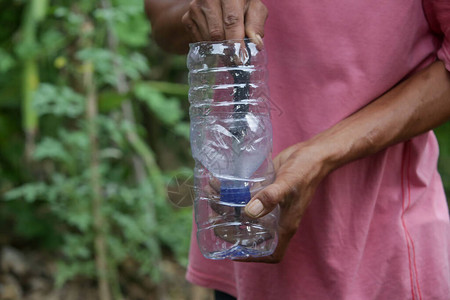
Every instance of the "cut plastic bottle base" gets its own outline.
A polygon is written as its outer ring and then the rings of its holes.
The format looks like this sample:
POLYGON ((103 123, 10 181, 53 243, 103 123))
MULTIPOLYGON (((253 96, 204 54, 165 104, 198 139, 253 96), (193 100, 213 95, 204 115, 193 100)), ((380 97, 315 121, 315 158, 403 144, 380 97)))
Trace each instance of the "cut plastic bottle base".
POLYGON ((205 254, 205 257, 215 260, 219 260, 227 258, 228 259, 237 259, 253 257, 260 257, 267 256, 273 253, 273 251, 262 252, 259 250, 254 250, 238 245, 235 246, 225 251, 216 252, 210 253, 205 254))

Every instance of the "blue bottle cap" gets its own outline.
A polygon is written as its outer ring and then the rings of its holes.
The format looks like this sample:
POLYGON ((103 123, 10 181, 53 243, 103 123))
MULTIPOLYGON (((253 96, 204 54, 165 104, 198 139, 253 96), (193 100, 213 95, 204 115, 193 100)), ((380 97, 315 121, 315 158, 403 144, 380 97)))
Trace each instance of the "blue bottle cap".
POLYGON ((222 184, 220 191, 220 201, 223 202, 233 204, 239 204, 244 205, 248 203, 250 201, 251 197, 249 186, 243 186, 231 187, 223 186, 222 184))

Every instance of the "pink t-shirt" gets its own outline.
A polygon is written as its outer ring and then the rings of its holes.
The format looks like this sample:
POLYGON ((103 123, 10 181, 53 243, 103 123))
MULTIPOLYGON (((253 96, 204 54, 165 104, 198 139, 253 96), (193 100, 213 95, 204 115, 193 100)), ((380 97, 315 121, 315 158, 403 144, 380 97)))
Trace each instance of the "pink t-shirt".
MULTIPOLYGON (((226 292, 241 299, 357 299, 450 299, 450 234, 449 213, 440 177, 437 171, 438 146, 433 132, 428 132, 409 141, 398 144, 369 157, 355 161, 334 171, 321 183, 292 240, 283 261, 277 265, 206 260, 200 253, 193 233, 187 279, 193 283, 226 292)), ((412 73, 432 63, 438 56, 450 71, 450 0, 391 0, 371 1, 367 0, 317 1, 304 0, 288 1, 265 0, 269 13, 265 36, 265 46, 268 53, 274 139, 274 156, 290 145, 303 141, 332 126, 378 97, 412 73)))

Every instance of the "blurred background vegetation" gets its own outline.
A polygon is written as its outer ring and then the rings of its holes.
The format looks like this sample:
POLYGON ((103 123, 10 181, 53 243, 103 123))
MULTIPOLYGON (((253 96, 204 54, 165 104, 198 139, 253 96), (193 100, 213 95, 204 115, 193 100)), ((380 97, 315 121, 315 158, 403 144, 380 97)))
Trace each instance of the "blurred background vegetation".
MULTIPOLYGON (((151 27, 144 14, 143 0, 83 0, 75 1, 53 0, 0 0, 0 244, 1 250, 0 299, 76 299, 81 295, 85 299, 199 299, 184 280, 191 228, 192 198, 189 190, 192 174, 192 163, 189 150, 189 131, 185 57, 164 54, 151 39, 151 27)), ((450 196, 450 127, 448 123, 437 130, 442 153, 439 165, 447 192, 450 196)))
MULTIPOLYGON (((102 299, 180 298, 176 290, 180 283, 170 283, 170 276, 182 281, 187 260, 191 226, 191 198, 179 193, 182 183, 192 176, 189 146, 189 131, 185 57, 166 55, 151 41, 151 29, 144 13, 142 0, 65 1, 61 0, 0 1, 0 247, 4 248, 3 258, 14 249, 23 255, 37 251, 51 257, 51 271, 45 270, 51 278, 51 285, 61 290, 71 282, 80 281, 98 286, 102 299), (132 291, 128 290, 132 285, 139 285, 132 291)), ((26 296, 29 283, 19 281, 22 297, 26 296)), ((2 295, 1 285, 7 286, 9 278, 0 279, 0 299, 2 295)))

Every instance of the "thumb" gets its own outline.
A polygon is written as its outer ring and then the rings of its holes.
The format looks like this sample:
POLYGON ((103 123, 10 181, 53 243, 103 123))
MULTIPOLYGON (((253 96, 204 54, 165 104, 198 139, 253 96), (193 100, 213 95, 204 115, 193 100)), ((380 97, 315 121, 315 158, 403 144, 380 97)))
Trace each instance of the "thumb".
POLYGON ((262 37, 264 37, 264 27, 268 14, 267 9, 262 2, 258 1, 250 1, 249 6, 246 12, 245 17, 245 31, 247 36, 254 41, 260 51, 263 47, 262 37))
POLYGON ((250 217, 255 218, 259 218, 267 214, 273 210, 286 196, 290 192, 291 188, 287 184, 280 180, 276 180, 273 184, 271 184, 255 195, 251 201, 246 205, 245 209, 245 213, 250 217))

